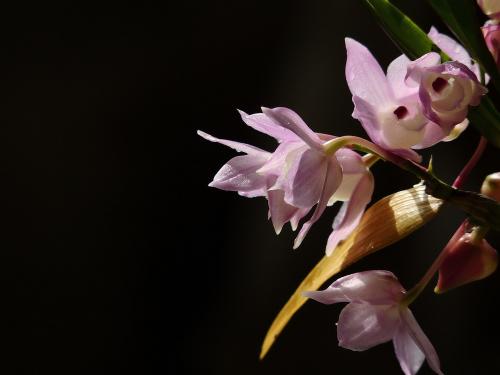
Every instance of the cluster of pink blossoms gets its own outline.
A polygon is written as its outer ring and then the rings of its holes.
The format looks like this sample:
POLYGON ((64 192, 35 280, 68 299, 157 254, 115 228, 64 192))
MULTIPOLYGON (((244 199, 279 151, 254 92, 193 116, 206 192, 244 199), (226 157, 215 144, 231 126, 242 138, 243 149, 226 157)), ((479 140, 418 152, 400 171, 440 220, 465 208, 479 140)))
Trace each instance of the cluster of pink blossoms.
MULTIPOLYGON (((207 140, 228 146, 243 154, 228 161, 215 176, 209 186, 236 192, 245 197, 263 197, 267 199, 270 218, 277 235, 289 221, 293 230, 300 229, 294 243, 294 249, 299 246, 312 226, 328 207, 339 201, 343 203, 333 223, 333 229, 326 243, 327 256, 356 228, 371 198, 374 187, 374 180, 368 160, 341 142, 337 136, 315 133, 292 109, 279 108, 263 108, 261 113, 249 114, 239 111, 243 122, 254 129, 275 138, 278 144, 272 153, 248 144, 216 138, 201 131, 197 133, 207 140), (301 221, 309 215, 308 219, 300 226, 301 221)), ((359 121, 373 143, 373 151, 378 148, 415 162, 420 161, 420 156, 415 150, 426 148, 439 142, 454 140, 468 125, 467 115, 470 106, 477 106, 488 90, 480 82, 480 70, 463 47, 451 38, 432 28, 428 35, 437 46, 453 60, 442 63, 439 53, 430 52, 413 61, 402 55, 392 62, 385 73, 368 49, 353 39, 346 38, 347 58, 345 72, 354 105, 353 117, 359 121)), ((341 312, 337 327, 339 346, 358 351, 392 340, 398 360, 405 375, 416 374, 425 359, 436 373, 441 374, 439 359, 433 346, 420 327, 408 307, 412 300, 394 275, 387 271, 367 271, 340 278, 325 290, 307 293, 308 297, 326 304, 345 302, 349 303, 341 312)), ((484 239, 472 237, 470 224, 466 221, 459 229, 442 254, 437 291, 441 292, 492 273, 497 263, 496 252, 484 239), (461 264, 474 265, 460 268, 461 264)), ((485 37, 498 60, 498 23, 485 25, 485 37)), ((497 17, 500 13, 497 8, 492 14, 497 17)))

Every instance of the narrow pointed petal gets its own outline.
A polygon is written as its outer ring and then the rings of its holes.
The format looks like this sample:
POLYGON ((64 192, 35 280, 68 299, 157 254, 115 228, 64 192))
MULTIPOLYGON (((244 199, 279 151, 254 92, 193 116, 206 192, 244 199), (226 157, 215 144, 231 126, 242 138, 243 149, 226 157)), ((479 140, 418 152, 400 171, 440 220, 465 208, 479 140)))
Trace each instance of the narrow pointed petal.
POLYGON ((326 289, 318 292, 307 292, 307 297, 314 299, 322 303, 329 304, 340 302, 364 302, 374 304, 393 304, 398 302, 403 296, 404 290, 395 275, 388 271, 378 270, 367 271, 351 274, 338 279, 326 289))
POLYGON ((279 125, 273 120, 269 117, 263 113, 258 113, 249 115, 239 109, 238 111, 242 119, 247 125, 260 132, 266 134, 275 138, 280 142, 291 140, 298 140, 298 137, 291 131, 279 125))
POLYGON ((334 193, 341 183, 342 179, 342 171, 340 165, 336 159, 333 157, 327 162, 326 175, 318 203, 312 216, 306 223, 304 223, 295 240, 293 248, 295 249, 299 247, 312 225, 317 221, 324 211, 327 206, 329 199, 334 193))
POLYGON ((312 208, 299 208, 291 218, 290 221, 291 226, 293 231, 297 231, 296 230, 298 227, 300 220, 308 214, 311 209, 312 208))
POLYGON ((334 251, 340 241, 344 240, 355 228, 361 219, 367 205, 371 200, 374 188, 374 179, 372 174, 368 170, 361 179, 352 193, 351 199, 343 204, 344 209, 340 211, 335 220, 333 226, 333 230, 328 239, 326 250, 326 254, 329 255, 334 251))
POLYGON ((415 375, 421 367, 425 358, 424 354, 417 345, 409 333, 405 324, 401 324, 394 335, 393 342, 396 356, 405 375, 415 375))
POLYGON ((404 309, 401 309, 401 318, 403 323, 405 324, 409 334, 412 337, 416 344, 425 355, 427 362, 432 370, 438 374, 443 375, 442 371, 440 369, 440 363, 439 358, 432 344, 421 328, 410 310, 408 308, 404 309))
POLYGON ((269 190, 267 194, 270 214, 271 218, 276 234, 280 233, 284 224, 291 220, 297 212, 297 208, 288 204, 284 200, 284 192, 281 190, 269 190))
POLYGON ((312 148, 322 152, 323 149, 322 142, 317 134, 312 131, 297 113, 287 108, 279 107, 271 109, 263 107, 262 110, 264 114, 275 121, 282 127, 290 130, 312 148))
POLYGON ((346 37, 345 41, 347 53, 347 58, 345 71, 347 83, 352 94, 361 98, 373 106, 378 107, 386 107, 394 102, 394 95, 387 81, 385 74, 376 60, 367 48, 358 42, 346 37))
POLYGON ((366 303, 351 302, 341 311, 337 327, 337 337, 339 342, 339 346, 355 351, 363 351, 379 344, 384 343, 392 339, 400 321, 397 305, 373 305, 366 303))
POLYGON ((271 155, 267 152, 254 146, 249 145, 244 143, 222 139, 217 138, 210 135, 202 131, 198 130, 197 133, 198 135, 207 140, 215 143, 219 143, 231 148, 239 152, 245 153, 249 155, 260 155, 264 154, 271 155))
POLYGON ((266 185, 266 177, 255 172, 267 161, 268 156, 264 155, 242 155, 230 159, 218 172, 209 186, 229 191, 250 192, 259 189, 264 189, 266 185))

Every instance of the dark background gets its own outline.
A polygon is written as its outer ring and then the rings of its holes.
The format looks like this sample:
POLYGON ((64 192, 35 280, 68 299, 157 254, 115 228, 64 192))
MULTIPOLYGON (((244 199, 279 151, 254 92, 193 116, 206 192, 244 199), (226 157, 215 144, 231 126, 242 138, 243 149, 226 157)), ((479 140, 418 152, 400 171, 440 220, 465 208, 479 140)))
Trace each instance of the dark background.
MULTIPOLYGON (((273 318, 308 271, 321 257, 336 209, 327 210, 298 251, 291 251, 293 236, 288 225, 277 238, 267 218, 266 200, 250 199, 206 187, 215 173, 235 153, 223 146, 211 144, 196 136, 195 129, 272 149, 274 142, 244 126, 235 108, 254 113, 262 106, 287 106, 299 113, 314 130, 339 135, 364 135, 360 125, 350 117, 353 108, 343 73, 345 61, 344 37, 350 36, 369 46, 384 67, 399 53, 358 1, 328 1, 244 2, 214 1, 177 6, 161 5, 91 7, 83 4, 36 8, 24 6, 2 11, 0 144, 1 198, 0 287, 0 371, 7 374, 302 374, 317 373, 360 374, 369 371, 386 374, 401 374, 390 343, 359 354, 338 348, 334 324, 342 307, 307 303, 291 322, 263 362, 258 361, 259 346, 273 318)), ((447 374, 499 373, 498 272, 490 278, 438 297, 429 288, 411 308, 434 344, 447 374)), ((371 256, 348 269, 347 273, 371 269, 392 269, 408 289, 416 282, 465 216, 449 207, 433 222, 401 242, 371 256)), ((479 136, 472 127, 457 141, 432 148, 437 174, 450 183, 473 151, 479 136)), ((416 183, 415 178, 385 163, 375 165, 376 199, 416 183)), ((466 187, 477 190, 485 175, 498 169, 498 151, 490 147, 466 187)), ((433 23, 444 29, 423 2, 396 2, 426 29, 433 23)), ((498 236, 489 238, 498 247, 498 236)), ((431 373, 425 364, 420 373, 431 373)))

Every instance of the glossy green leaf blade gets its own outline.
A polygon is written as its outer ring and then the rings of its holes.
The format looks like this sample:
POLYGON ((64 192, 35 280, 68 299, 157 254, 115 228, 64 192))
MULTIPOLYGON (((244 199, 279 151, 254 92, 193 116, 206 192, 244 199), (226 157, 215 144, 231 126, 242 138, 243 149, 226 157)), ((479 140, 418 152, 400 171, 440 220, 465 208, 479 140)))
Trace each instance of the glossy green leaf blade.
MULTIPOLYGON (((399 48, 411 59, 415 59, 426 53, 433 51, 440 52, 439 48, 437 48, 422 29, 415 24, 409 17, 387 0, 364 0, 365 4, 374 16, 383 29, 399 48)), ((447 56, 442 53, 442 57, 447 56)))
POLYGON ((483 97, 480 106, 470 108, 468 115, 468 117, 471 122, 488 141, 493 145, 500 148, 500 112, 495 107, 492 101, 489 97, 483 97))
POLYGON ((463 46, 467 49, 470 54, 490 76, 493 84, 498 92, 500 92, 500 76, 495 62, 485 43, 484 38, 480 29, 481 25, 477 16, 477 11, 476 2, 471 0, 427 0, 451 30, 463 46))

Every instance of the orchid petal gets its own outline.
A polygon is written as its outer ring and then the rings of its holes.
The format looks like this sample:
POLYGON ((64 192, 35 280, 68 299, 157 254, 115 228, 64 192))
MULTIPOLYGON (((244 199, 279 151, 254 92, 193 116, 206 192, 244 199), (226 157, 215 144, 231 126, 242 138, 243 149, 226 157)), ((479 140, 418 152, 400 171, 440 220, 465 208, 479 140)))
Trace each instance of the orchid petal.
POLYGON ((404 324, 400 324, 394 336, 393 341, 396 356, 405 375, 415 375, 421 367, 425 358, 425 356, 413 339, 404 324))
POLYGON ((254 146, 249 145, 244 143, 222 139, 217 138, 210 135, 202 131, 198 130, 197 133, 198 135, 207 140, 215 143, 219 143, 231 148, 239 152, 243 152, 249 155, 263 155, 261 154, 271 155, 271 154, 254 146))
POLYGON ((279 125, 273 120, 269 117, 263 113, 258 113, 249 115, 239 109, 238 111, 242 119, 247 125, 260 132, 266 134, 275 138, 280 142, 291 140, 298 140, 298 137, 294 133, 287 129, 279 125))
POLYGON ((356 273, 339 278, 326 289, 321 291, 313 292, 307 292, 306 296, 322 303, 327 304, 331 304, 339 302, 362 302, 387 305, 397 303, 403 296, 404 290, 395 275, 388 271, 375 270, 356 273))
POLYGON ((326 164, 325 178, 324 178, 321 192, 318 203, 312 216, 301 228, 294 242, 294 249, 298 248, 308 232, 311 226, 317 221, 324 211, 327 205, 329 199, 340 185, 342 180, 342 171, 340 165, 336 159, 333 156, 326 164))
POLYGON ((353 96, 352 100, 355 106, 354 113, 353 111, 352 117, 360 121, 363 127, 372 141, 384 147, 384 142, 381 136, 380 131, 380 126, 375 109, 369 102, 358 96, 354 95, 353 96))
POLYGON ((294 155, 289 155, 293 159, 288 170, 280 175, 277 182, 271 189, 283 189, 285 192, 285 201, 294 206, 304 208, 314 206, 320 198, 326 176, 328 163, 325 155, 309 148, 304 150, 300 150, 294 155))
POLYGON ((298 210, 297 208, 288 204, 284 200, 284 191, 280 190, 269 190, 267 194, 270 214, 271 218, 276 234, 280 233, 284 224, 292 219, 298 210))
POLYGON ((247 192, 256 191, 254 190, 265 188, 266 184, 266 177, 256 173, 256 171, 267 161, 268 155, 242 155, 230 159, 217 173, 209 186, 229 191, 247 192))
POLYGON ((469 121, 468 119, 464 119, 462 122, 456 125, 450 130, 446 127, 442 127, 433 122, 430 122, 426 125, 423 140, 417 145, 413 146, 413 148, 418 149, 428 148, 441 141, 446 142, 452 141, 459 137, 464 130, 468 127, 469 121))
POLYGON ((298 225, 301 219, 307 215, 311 209, 312 208, 298 208, 295 214, 291 217, 290 222, 293 232, 294 230, 295 232, 298 227, 298 225))
POLYGON ((401 55, 390 63, 387 69, 387 79, 397 99, 401 99, 414 94, 419 91, 416 85, 412 87, 406 84, 406 79, 407 71, 408 67, 411 62, 406 55, 401 55))
POLYGON ((429 121, 425 126, 424 134, 423 138, 419 144, 412 147, 418 149, 422 149, 427 148, 441 141, 444 141, 449 132, 447 128, 439 126, 439 125, 431 121, 429 121))
POLYGON ((462 132, 466 130, 469 124, 469 120, 466 118, 460 123, 454 126, 450 133, 444 138, 443 137, 442 141, 447 142, 452 141, 459 137, 462 133, 462 132))
POLYGON ((360 155, 354 151, 347 148, 341 148, 335 152, 335 156, 340 164, 342 168, 342 172, 345 174, 357 174, 362 173, 367 169, 360 155))
POLYGON ((423 71, 428 68, 435 67, 440 63, 441 59, 440 55, 435 52, 430 52, 426 54, 415 60, 410 62, 407 67, 407 74, 405 80, 407 84, 417 86, 421 80, 421 76, 423 71))
POLYGON ((415 342, 418 347, 422 350, 425 355, 430 368, 438 374, 443 375, 442 371, 440 369, 440 363, 439 358, 432 344, 421 328, 410 310, 407 308, 401 310, 401 317, 402 321, 406 326, 408 332, 415 342))
POLYGON ((480 70, 478 65, 474 64, 469 54, 464 47, 452 38, 444 34, 438 32, 435 27, 431 27, 431 28, 428 34, 429 37, 433 42, 436 45, 452 59, 457 61, 465 65, 470 68, 479 79, 480 77, 480 70))
POLYGON ((389 85, 385 74, 376 60, 367 48, 358 42, 346 37, 345 41, 347 53, 347 58, 345 70, 346 79, 350 90, 353 95, 361 98, 373 106, 378 107, 386 107, 394 103, 394 95, 389 85))
POLYGON ((311 130, 298 114, 288 108, 280 107, 274 108, 272 109, 263 107, 262 112, 282 127, 288 129, 296 135, 312 148, 322 152, 323 148, 322 143, 318 135, 311 130))
POLYGON ((339 342, 339 346, 356 351, 363 351, 379 344, 384 343, 392 339, 400 321, 397 305, 373 305, 365 303, 352 302, 343 309, 340 314, 337 326, 337 337, 339 342))
POLYGON ((302 141, 286 141, 286 142, 279 144, 276 150, 272 154, 266 163, 257 172, 261 174, 269 174, 277 176, 283 174, 284 169, 290 168, 288 164, 287 166, 287 161, 293 160, 293 155, 297 155, 302 149, 302 152, 308 148, 306 147, 302 141))
MULTIPOLYGON (((408 148, 396 148, 389 146, 384 134, 382 132, 375 108, 366 101, 359 97, 353 95, 353 101, 355 105, 355 109, 352 116, 360 121, 363 127, 373 142, 394 153, 405 158, 418 162, 421 160, 421 156, 414 151, 408 148)), ((407 132, 411 134, 413 132, 409 131, 407 132)))
POLYGON ((374 190, 374 179, 372 174, 368 170, 363 176, 352 193, 350 200, 344 203, 341 210, 335 219, 333 226, 333 230, 328 239, 326 250, 326 254, 329 256, 337 246, 339 242, 345 239, 357 226, 365 210, 366 206, 370 201, 374 190))

